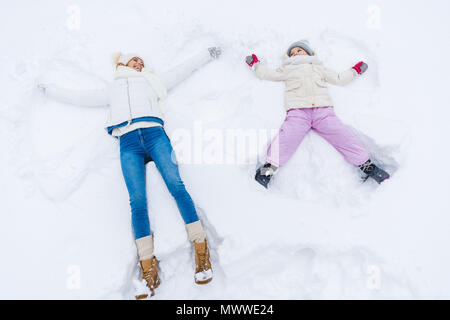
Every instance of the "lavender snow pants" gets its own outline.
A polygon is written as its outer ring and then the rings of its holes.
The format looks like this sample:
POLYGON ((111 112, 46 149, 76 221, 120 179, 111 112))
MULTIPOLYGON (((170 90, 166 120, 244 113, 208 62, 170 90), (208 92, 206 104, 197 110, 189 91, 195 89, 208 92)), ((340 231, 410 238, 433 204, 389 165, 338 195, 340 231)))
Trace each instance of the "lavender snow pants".
POLYGON ((366 149, 352 131, 338 119, 334 112, 333 107, 314 107, 316 108, 293 109, 288 110, 286 118, 277 135, 272 142, 267 152, 267 161, 275 166, 280 167, 284 165, 292 156, 307 133, 312 129, 335 147, 337 151, 341 153, 348 162, 354 165, 360 165, 364 163, 369 159, 369 155, 366 149))

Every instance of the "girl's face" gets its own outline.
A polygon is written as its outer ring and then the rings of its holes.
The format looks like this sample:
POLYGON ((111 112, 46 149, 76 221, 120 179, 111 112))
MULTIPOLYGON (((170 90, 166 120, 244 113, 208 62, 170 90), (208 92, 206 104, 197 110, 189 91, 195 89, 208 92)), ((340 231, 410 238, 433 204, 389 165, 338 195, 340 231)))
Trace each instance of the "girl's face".
POLYGON ((144 66, 143 60, 137 57, 133 57, 127 64, 127 68, 128 67, 132 68, 139 72, 141 72, 141 71, 144 66))
POLYGON ((308 55, 308 54, 305 50, 300 47, 295 47, 293 48, 292 48, 290 52, 290 56, 304 55, 308 55))

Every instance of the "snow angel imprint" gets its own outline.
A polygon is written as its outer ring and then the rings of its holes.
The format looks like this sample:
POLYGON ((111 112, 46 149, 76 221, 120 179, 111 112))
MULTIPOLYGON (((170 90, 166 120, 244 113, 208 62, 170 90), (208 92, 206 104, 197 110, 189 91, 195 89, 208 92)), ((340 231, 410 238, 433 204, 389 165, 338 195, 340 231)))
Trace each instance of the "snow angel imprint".
POLYGON ((88 106, 108 106, 109 114, 105 130, 120 141, 120 159, 123 176, 128 190, 131 209, 132 222, 143 282, 147 285, 145 292, 136 296, 137 299, 143 299, 154 295, 154 291, 160 284, 158 273, 158 261, 154 255, 154 243, 148 216, 146 190, 146 165, 150 160, 154 162, 177 205, 186 226, 188 237, 194 246, 196 268, 194 278, 196 284, 206 284, 212 280, 212 272, 206 235, 201 222, 198 217, 194 204, 180 176, 171 143, 164 129, 162 102, 166 97, 168 92, 197 69, 221 55, 220 47, 211 47, 159 76, 152 70, 146 68, 144 59, 139 54, 118 54, 114 57, 115 71, 113 81, 101 90, 73 90, 62 88, 53 84, 39 83, 38 86, 47 96, 65 103, 88 106))
POLYGON ((346 85, 367 70, 367 64, 361 61, 349 69, 339 73, 324 67, 306 39, 291 44, 287 50, 282 67, 275 69, 269 68, 261 63, 255 54, 246 57, 246 62, 255 72, 257 77, 263 80, 280 81, 285 82, 285 99, 286 117, 277 135, 273 140, 267 151, 267 159, 265 164, 256 170, 255 179, 262 185, 267 188, 271 179, 279 167, 283 166, 293 155, 307 133, 312 129, 329 142, 351 164, 359 167, 364 174, 366 180, 369 176, 379 183, 389 178, 389 174, 374 164, 370 159, 368 151, 350 129, 339 120, 334 112, 333 103, 327 89, 328 84, 341 85, 346 85))

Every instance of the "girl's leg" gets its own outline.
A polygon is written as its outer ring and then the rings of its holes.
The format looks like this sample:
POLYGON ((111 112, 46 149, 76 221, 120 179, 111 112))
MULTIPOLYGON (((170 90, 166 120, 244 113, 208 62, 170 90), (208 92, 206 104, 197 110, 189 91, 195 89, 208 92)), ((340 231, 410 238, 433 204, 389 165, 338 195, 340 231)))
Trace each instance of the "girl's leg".
POLYGON ((194 204, 180 176, 175 156, 170 141, 163 128, 158 127, 144 129, 145 145, 147 151, 153 160, 163 179, 169 191, 174 198, 184 221, 187 224, 193 223, 199 220, 194 204))
POLYGON ((338 152, 340 152, 349 163, 358 166, 366 162, 369 158, 369 154, 368 152, 361 142, 351 130, 350 128, 341 122, 334 112, 333 107, 322 107, 320 108, 315 108, 313 115, 313 121, 312 128, 321 136, 334 146, 338 152))
POLYGON ((132 214, 132 222, 135 235, 135 238, 138 239, 150 236, 150 225, 148 216, 146 190, 146 174, 145 170, 146 156, 143 148, 140 143, 139 136, 134 130, 133 132, 128 133, 120 138, 120 154, 121 166, 124 178, 129 194, 129 198, 132 214))
POLYGON ((306 134, 311 128, 312 121, 310 109, 292 109, 287 112, 286 117, 277 135, 273 140, 267 151, 267 162, 277 167, 283 166, 293 155, 306 134))

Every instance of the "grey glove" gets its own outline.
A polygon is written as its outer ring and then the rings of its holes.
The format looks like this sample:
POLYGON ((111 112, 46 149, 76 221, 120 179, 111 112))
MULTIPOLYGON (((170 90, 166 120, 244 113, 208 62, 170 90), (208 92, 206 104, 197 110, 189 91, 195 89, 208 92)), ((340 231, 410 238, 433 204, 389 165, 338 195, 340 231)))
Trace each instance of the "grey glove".
POLYGON ((363 73, 368 69, 368 65, 362 61, 361 61, 356 64, 356 65, 352 67, 357 73, 357 74, 361 75, 363 73))
POLYGON ((364 63, 360 66, 361 70, 361 74, 365 72, 368 68, 368 65, 365 63, 364 63))
POLYGON ((257 64, 260 63, 260 62, 256 55, 254 54, 250 55, 252 56, 247 56, 245 60, 246 63, 254 70, 255 70, 257 64))
POLYGON ((208 50, 210 54, 213 59, 217 59, 221 54, 222 52, 220 47, 211 47, 209 48, 208 49, 208 50))

